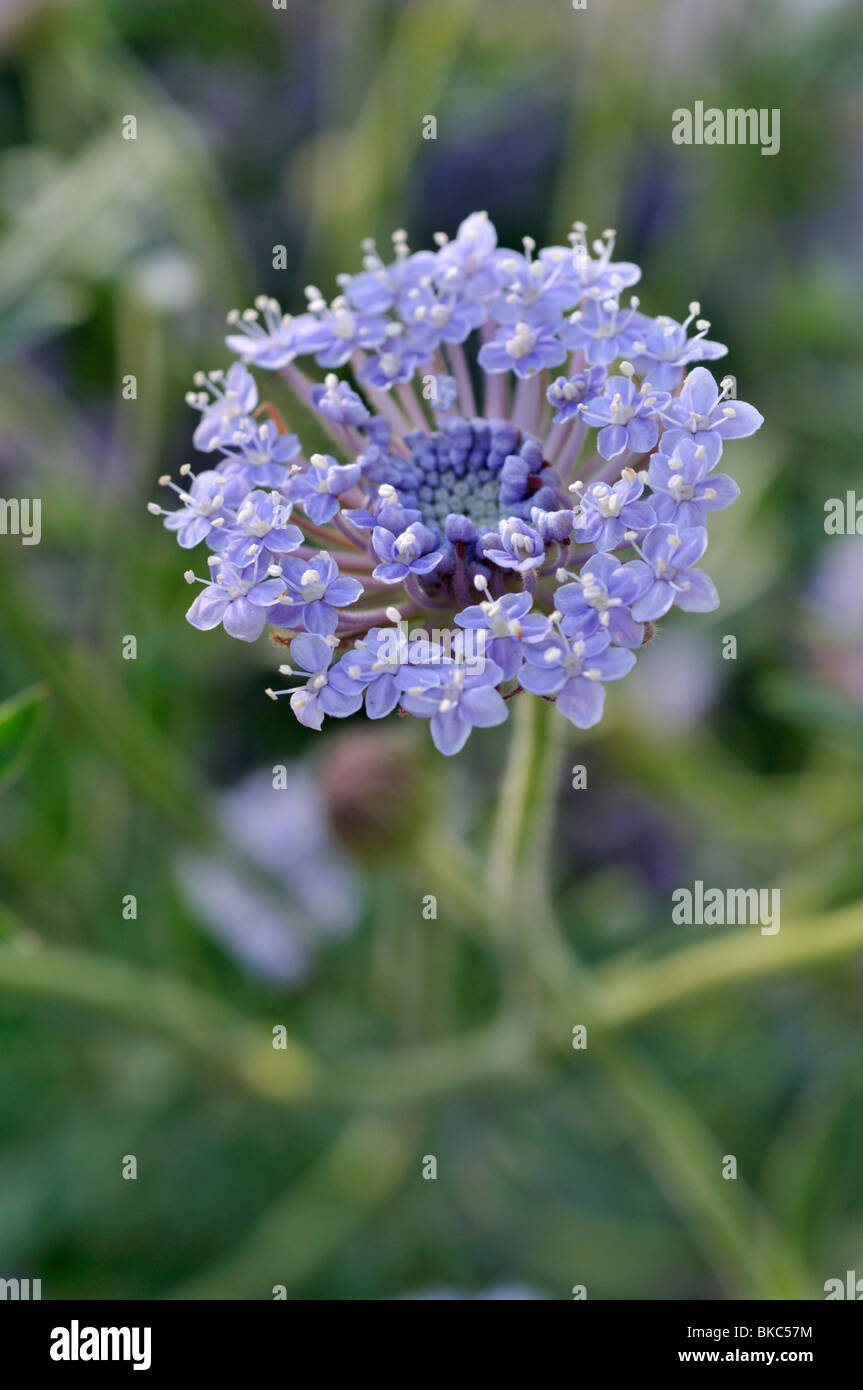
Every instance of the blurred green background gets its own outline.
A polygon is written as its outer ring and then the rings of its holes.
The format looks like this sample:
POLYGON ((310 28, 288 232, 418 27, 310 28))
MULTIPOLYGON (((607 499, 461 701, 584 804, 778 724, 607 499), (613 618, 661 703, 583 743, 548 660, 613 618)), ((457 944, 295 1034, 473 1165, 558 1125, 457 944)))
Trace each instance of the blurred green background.
POLYGON ((4 0, 0 8, 0 494, 42 498, 42 544, 0 536, 0 699, 0 983, 0 1276, 42 1278, 44 1298, 194 1297, 364 1299, 427 1295, 566 1298, 581 1284, 592 1299, 822 1295, 824 1280, 863 1268, 863 721, 863 539, 825 536, 824 501, 860 484, 863 138, 862 9, 823 0, 707 0, 483 2, 467 0, 287 0, 137 0, 4 0), (296 307, 304 286, 359 267, 359 240, 405 226, 417 248, 476 208, 488 208, 504 243, 562 241, 573 218, 619 229, 618 255, 643 265, 642 308, 681 317, 694 297, 731 353, 723 364, 768 423, 730 459, 743 499, 713 522, 707 567, 723 595, 717 615, 672 618, 610 701, 603 725, 565 749, 553 859, 564 936, 592 966, 596 1022, 586 1054, 569 1047, 579 1007, 552 1017, 510 979, 466 857, 483 838, 510 731, 477 733, 457 763, 441 765, 422 726, 346 724, 314 736, 261 696, 275 665, 265 642, 252 648, 188 628, 182 555, 146 509, 158 476, 193 458, 186 392, 194 370, 225 365, 224 313, 265 291, 296 307), (711 885, 782 887, 782 932, 671 926, 671 892, 699 877, 711 885), (781 151, 672 145, 671 111, 694 103, 781 109, 781 151), (569 766, 588 766, 588 790, 572 791, 569 766), (722 1155, 737 1156, 739 1180, 721 1181, 722 1155), (289 271, 271 269, 277 243, 287 245, 289 271), (438 919, 423 920, 422 897, 438 895, 438 919), (437 140, 420 138, 425 115, 437 116, 437 140), (284 1024, 290 1046, 274 1051, 271 1030, 284 1024), (272 790, 273 766, 284 766, 288 792, 272 790), (138 400, 120 394, 127 373, 138 378, 138 400), (437 1180, 422 1178, 423 1156, 437 1157, 437 1180), (139 139, 120 138, 130 113, 139 139))

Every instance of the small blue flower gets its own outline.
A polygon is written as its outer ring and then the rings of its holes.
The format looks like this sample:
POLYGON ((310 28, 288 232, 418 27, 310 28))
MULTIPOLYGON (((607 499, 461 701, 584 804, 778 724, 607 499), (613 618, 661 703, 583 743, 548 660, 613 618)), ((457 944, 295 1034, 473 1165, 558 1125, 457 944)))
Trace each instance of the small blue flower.
POLYGON ((700 527, 681 530, 667 524, 659 524, 647 535, 641 551, 642 560, 630 562, 641 578, 641 593, 630 609, 635 621, 653 621, 663 616, 674 604, 686 611, 705 612, 714 610, 719 605, 719 598, 712 580, 701 571, 693 567, 707 548, 707 531, 700 527))
POLYGON ((644 480, 631 469, 625 469, 620 480, 613 485, 603 482, 597 482, 583 489, 578 485, 573 485, 581 501, 574 518, 574 530, 577 541, 593 543, 598 551, 605 552, 613 550, 623 545, 629 532, 640 534, 654 526, 656 518, 650 503, 638 501, 644 490, 644 480))
POLYGON ((274 626, 294 629, 304 627, 308 632, 327 637, 335 632, 338 622, 338 609, 355 603, 363 592, 363 585, 356 579, 340 576, 335 562, 327 552, 321 551, 310 559, 288 558, 282 565, 284 602, 280 602, 269 615, 269 621, 274 626))
POLYGON ((439 293, 430 285, 415 285, 400 298, 398 307, 406 326, 407 339, 411 347, 421 352, 428 359, 442 342, 460 344, 484 321, 484 311, 476 301, 450 293, 439 293))
POLYGON ((601 366, 593 366, 569 377, 559 376, 546 391, 547 399, 556 412, 552 419, 554 424, 562 423, 575 417, 579 412, 579 406, 591 401, 602 392, 606 378, 605 368, 601 366))
POLYGON ((391 713, 398 703, 400 693, 395 678, 403 663, 403 652, 405 657, 408 638, 400 629, 374 627, 360 640, 355 643, 351 652, 345 659, 345 668, 349 676, 364 690, 366 711, 369 718, 380 719, 391 713))
POLYGON ((313 346, 305 351, 314 351, 315 359, 320 366, 327 368, 338 368, 344 366, 357 350, 368 350, 380 347, 387 337, 389 320, 382 315, 352 310, 345 296, 338 296, 328 308, 316 289, 310 288, 307 292, 310 298, 309 309, 315 316, 318 326, 313 338, 313 346))
POLYGON ((322 415, 333 423, 356 427, 362 425, 370 419, 370 413, 359 396, 346 381, 339 380, 332 372, 325 377, 324 383, 311 388, 310 399, 315 409, 322 415))
POLYGON ((280 433, 272 420, 259 423, 247 418, 238 421, 232 435, 221 442, 219 448, 228 461, 221 471, 233 476, 242 476, 250 487, 281 487, 289 477, 289 465, 299 452, 300 444, 296 434, 280 433))
POLYGON ((213 548, 221 553, 225 559, 241 568, 258 558, 270 565, 280 557, 298 548, 303 542, 303 533, 297 526, 290 524, 291 505, 285 502, 279 494, 254 490, 248 493, 242 502, 231 525, 219 530, 213 548))
MULTIPOLYGON (((233 519, 233 508, 240 504, 245 490, 241 479, 232 479, 212 470, 206 470, 195 476, 187 491, 165 477, 161 482, 175 491, 183 505, 177 511, 168 511, 153 503, 148 506, 153 514, 163 516, 166 529, 175 531, 180 548, 191 549, 206 539, 211 545, 215 530, 230 525, 233 519)), ((191 471, 187 465, 180 473, 190 477, 191 471)))
POLYGON ((710 326, 706 320, 697 319, 694 337, 688 337, 689 326, 700 312, 700 305, 694 302, 690 307, 689 316, 681 323, 662 314, 650 323, 641 339, 636 338, 632 345, 634 367, 639 376, 647 377, 653 386, 661 390, 672 391, 678 385, 683 367, 693 362, 714 360, 727 354, 727 348, 724 344, 708 340, 705 336, 710 326))
POLYGON ((410 381, 425 355, 398 336, 392 336, 384 350, 371 358, 359 372, 358 378, 362 385, 379 390, 388 390, 394 385, 410 381))
POLYGON ((496 252, 493 261, 502 289, 487 302, 489 316, 501 324, 511 325, 520 322, 535 324, 545 323, 555 328, 564 310, 577 302, 579 295, 573 281, 567 274, 566 259, 555 261, 547 257, 533 258, 534 243, 532 238, 524 238, 525 255, 504 249, 496 252))
POLYGON ((560 338, 566 349, 582 349, 589 365, 610 365, 617 357, 626 356, 636 335, 648 321, 637 312, 637 299, 633 298, 631 308, 622 310, 617 299, 588 298, 581 307, 571 314, 560 331, 560 338))
POLYGON ((541 565, 545 558, 545 545, 539 532, 517 517, 509 517, 499 522, 496 536, 493 532, 485 539, 483 550, 484 556, 493 563, 504 569, 511 569, 523 574, 541 565))
POLYGON ((560 341, 546 324, 531 325, 525 322, 518 322, 481 347, 478 356, 479 365, 485 372, 496 373, 512 370, 520 378, 527 378, 546 368, 557 366, 566 359, 566 351, 560 341))
POLYGON ((631 290, 641 276, 637 265, 614 261, 614 232, 589 242, 584 224, 574 222, 568 245, 501 247, 487 213, 467 216, 452 240, 437 232, 434 249, 413 253, 403 231, 395 232, 389 261, 365 240, 359 273, 337 275, 334 299, 309 285, 306 311, 293 318, 266 296, 244 313, 230 313, 228 344, 239 359, 228 373, 197 374, 190 402, 200 413, 195 442, 218 462, 175 489, 181 506, 173 513, 151 504, 185 550, 201 541, 210 551, 210 577, 189 611, 189 622, 251 640, 267 625, 306 635, 293 649, 305 677, 291 699, 300 721, 319 729, 328 712, 342 717, 362 707, 376 720, 395 709, 429 718, 435 742, 447 755, 461 748, 474 725, 500 723, 517 685, 553 701, 579 728, 593 725, 602 713, 604 682, 625 674, 649 624, 673 605, 706 612, 719 602, 711 581, 695 567, 706 543, 704 521, 739 495, 735 482, 714 470, 726 440, 749 435, 762 424, 757 410, 731 398, 733 378, 717 383, 699 363, 724 354, 694 302, 684 321, 643 315, 631 290), (333 454, 308 454, 283 424, 281 398, 286 389, 327 428, 333 454), (274 399, 260 400, 248 364, 283 377, 274 399), (378 627, 386 586, 394 586, 393 605, 382 610, 394 627, 378 627), (621 563, 614 553, 625 546, 639 558, 621 563), (315 359, 304 372, 292 365, 297 358, 315 359))
POLYGON ((647 477, 653 492, 651 503, 658 521, 684 528, 706 525, 708 514, 731 504, 741 494, 738 486, 728 475, 711 473, 707 453, 704 447, 685 437, 676 444, 670 457, 662 448, 651 457, 647 477))
POLYGON ((381 486, 366 508, 351 509, 343 511, 342 516, 360 531, 372 531, 378 526, 397 536, 421 519, 422 512, 416 508, 408 508, 402 505, 391 485, 381 486))
POLYGON ((643 577, 635 562, 622 563, 609 554, 596 554, 587 561, 573 581, 562 585, 554 594, 554 607, 562 614, 561 631, 568 636, 580 635, 587 637, 604 628, 613 644, 636 649, 643 641, 643 626, 632 619, 631 606, 643 590, 643 577))
POLYGON ((663 451, 669 454, 682 439, 689 438, 696 444, 704 446, 710 468, 714 467, 721 457, 723 440, 746 437, 756 432, 763 423, 763 417, 754 407, 742 401, 728 399, 728 384, 721 391, 712 375, 706 368, 696 367, 686 377, 678 398, 672 400, 663 413, 669 427, 663 437, 663 451))
MULTIPOLYGON (((290 645, 290 655, 296 669, 286 665, 280 668, 281 674, 305 674, 308 678, 303 688, 293 690, 290 694, 291 707, 298 720, 307 727, 320 731, 324 716, 344 718, 358 711, 362 703, 362 690, 348 674, 343 660, 331 668, 334 651, 332 644, 323 636, 307 633, 295 637, 290 645)), ((267 694, 274 699, 289 692, 268 690, 267 694)))
POLYGON ((291 500, 300 504, 311 522, 324 526, 340 512, 339 496, 348 491, 360 481, 363 469, 359 463, 341 465, 330 455, 313 454, 310 459, 310 468, 308 472, 298 474, 291 479, 288 490, 291 500))
POLYGON ((567 637, 556 631, 543 642, 525 648, 526 662, 519 674, 519 682, 523 689, 540 696, 554 697, 558 710, 578 728, 590 728, 601 720, 605 698, 603 683, 624 677, 636 662, 633 652, 610 646, 609 634, 601 629, 591 635, 567 637))
POLYGON ((353 307, 364 313, 383 313, 392 308, 398 296, 421 281, 433 275, 437 267, 437 253, 429 251, 410 253, 405 232, 401 230, 393 235, 395 260, 386 265, 377 251, 373 240, 367 239, 363 244, 363 271, 353 275, 342 275, 337 277, 338 282, 353 307))
POLYGON ((375 527, 372 538, 375 553, 383 563, 376 566, 373 572, 373 577, 386 583, 400 583, 410 574, 421 576, 430 574, 440 563, 444 552, 439 548, 437 532, 417 521, 412 523, 398 535, 380 525, 375 527))
POLYGON ((261 296, 256 300, 255 307, 241 314, 235 309, 228 314, 228 325, 240 331, 229 334, 226 338, 227 347, 244 361, 266 370, 277 371, 282 369, 303 353, 315 351, 317 345, 323 346, 326 340, 324 332, 313 314, 282 315, 278 301, 261 296))
POLYGON ((409 636, 405 624, 400 623, 397 627, 370 629, 366 636, 354 644, 352 652, 344 658, 345 669, 350 677, 364 689, 366 712, 369 718, 379 719, 392 712, 400 698, 400 688, 396 678, 406 666, 422 666, 445 659, 446 654, 441 646, 432 642, 425 636, 409 636))
POLYGON ((186 396, 187 403, 201 412, 202 417, 192 436, 195 447, 204 452, 210 452, 232 438, 241 420, 250 415, 258 403, 257 383, 242 363, 234 363, 226 374, 220 371, 215 371, 206 376, 202 373, 196 374, 195 383, 200 389, 197 393, 191 392, 186 396))
POLYGON ((603 299, 619 296, 622 290, 635 284, 641 279, 641 270, 636 264, 628 262, 615 262, 611 260, 616 240, 616 233, 612 230, 607 231, 589 247, 584 222, 575 222, 571 239, 573 247, 572 266, 579 288, 580 295, 603 299))
POLYGON ((638 454, 648 453, 656 444, 658 437, 658 416, 671 399, 666 392, 639 390, 630 376, 613 374, 606 382, 602 396, 596 397, 579 408, 582 419, 590 426, 599 427, 597 450, 606 461, 617 457, 627 449, 638 454))
POLYGON ((424 666, 405 666, 395 678, 402 693, 401 702, 404 709, 417 717, 430 719, 431 736, 436 748, 444 755, 451 756, 463 749, 473 727, 490 727, 505 722, 508 713, 506 703, 495 688, 503 678, 501 669, 491 660, 486 661, 481 671, 470 673, 466 667, 449 658, 424 666))
POLYGON ((539 613, 531 613, 532 597, 528 592, 506 594, 496 600, 487 599, 478 604, 469 606, 455 616, 454 623, 463 628, 487 632, 489 636, 485 648, 486 655, 501 668, 503 680, 509 680, 515 676, 523 662, 523 643, 540 641, 548 633, 550 619, 539 613))
POLYGON ((498 289, 498 280, 494 266, 494 255, 497 244, 497 232, 486 212, 478 212, 468 216, 459 226, 455 238, 449 241, 445 239, 437 256, 434 273, 436 281, 442 288, 460 293, 471 299, 485 300, 498 289))
MULTIPOLYGON (((242 641, 253 642, 259 637, 267 621, 273 621, 266 612, 276 604, 284 586, 279 578, 267 576, 267 570, 255 565, 244 570, 226 561, 219 564, 213 579, 200 593, 187 611, 187 622, 202 631, 208 631, 222 624, 226 633, 242 641)), ((193 583, 195 576, 188 571, 186 578, 193 583)))

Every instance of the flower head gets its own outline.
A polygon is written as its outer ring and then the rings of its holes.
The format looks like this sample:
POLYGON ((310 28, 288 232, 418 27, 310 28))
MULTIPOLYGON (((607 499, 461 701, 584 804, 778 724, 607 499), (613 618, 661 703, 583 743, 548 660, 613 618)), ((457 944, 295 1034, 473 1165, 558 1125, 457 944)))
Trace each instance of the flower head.
POLYGON ((707 544, 705 521, 737 497, 737 483, 714 470, 726 442, 755 432, 762 417, 698 364, 724 354, 694 302, 685 321, 647 315, 631 290, 641 277, 637 265, 614 259, 614 232, 589 242, 584 224, 574 223, 568 243, 540 248, 526 235, 519 251, 500 247, 491 219, 482 211, 465 218, 452 238, 437 233, 434 249, 411 250, 405 231, 394 232, 390 254, 365 241, 357 270, 339 275, 332 297, 309 285, 304 310, 293 317, 270 297, 229 315, 228 349, 239 359, 227 370, 197 375, 188 402, 200 414, 193 440, 211 464, 196 476, 184 465, 174 511, 150 504, 186 550, 202 543, 210 552, 207 577, 187 615, 200 631, 222 625, 229 634, 251 642, 269 626, 273 642, 290 645, 292 686, 284 691, 298 720, 312 729, 361 709, 374 721, 396 710, 429 721, 435 746, 448 756, 462 749, 472 729, 503 723, 512 697, 552 700, 572 724, 590 728, 602 715, 606 684, 627 674, 649 624, 673 608, 706 612, 719 602, 712 582, 697 566, 707 544), (308 454, 291 428, 293 402, 314 412, 332 452, 308 454), (284 378, 265 386, 254 370, 284 378))

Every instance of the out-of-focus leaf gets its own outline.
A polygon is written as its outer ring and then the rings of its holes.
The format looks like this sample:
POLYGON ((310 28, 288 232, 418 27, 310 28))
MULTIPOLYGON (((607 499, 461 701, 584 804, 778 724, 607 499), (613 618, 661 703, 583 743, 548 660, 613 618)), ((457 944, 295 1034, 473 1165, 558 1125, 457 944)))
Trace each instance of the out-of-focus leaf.
POLYGON ((0 787, 8 782, 22 770, 38 737, 44 719, 47 688, 42 685, 35 685, 0 703, 0 787))
POLYGON ((765 705, 776 715, 801 723, 821 727, 825 725, 841 726, 846 733, 859 733, 863 727, 863 718, 859 704, 841 693, 827 689, 801 676, 778 672, 763 676, 760 686, 765 705))

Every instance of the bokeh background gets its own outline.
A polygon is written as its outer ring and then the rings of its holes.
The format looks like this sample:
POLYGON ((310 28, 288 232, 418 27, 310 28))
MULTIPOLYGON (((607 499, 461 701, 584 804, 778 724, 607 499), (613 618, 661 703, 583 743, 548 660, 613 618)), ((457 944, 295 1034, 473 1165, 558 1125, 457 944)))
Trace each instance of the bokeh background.
POLYGON ((2 0, 0 10, 0 494, 42 498, 42 544, 0 543, 0 796, 0 1276, 42 1278, 43 1298, 189 1297, 363 1299, 421 1296, 568 1298, 577 1283, 593 1298, 721 1298, 751 1291, 746 1265, 763 1235, 782 1267, 803 1269, 817 1298, 826 1279, 863 1269, 863 721, 863 538, 825 536, 824 500, 861 488, 862 9, 840 0, 591 0, 577 13, 566 0, 291 0, 279 11, 267 0, 2 0), (506 750, 507 730, 476 734, 458 762, 442 767, 421 729, 348 723, 314 736, 261 696, 273 673, 271 653, 188 628, 182 555, 146 509, 158 476, 192 457, 186 392, 194 370, 225 364, 224 313, 267 291, 287 305, 359 262, 359 240, 405 226, 417 248, 476 208, 488 208, 504 243, 562 241, 573 218, 619 229, 619 255, 643 264, 642 307, 680 317, 694 297, 731 353, 724 363, 768 424, 733 452, 742 501, 713 522, 708 568, 723 595, 717 615, 669 619, 590 737, 571 741, 566 762, 590 767, 587 792, 561 776, 554 863, 564 931, 602 980, 624 1046, 649 1070, 657 1111, 647 1119, 601 1059, 560 1047, 524 1048, 519 1000, 504 1009, 500 964, 458 893, 459 868, 434 826, 481 838, 506 750), (782 929, 672 927, 671 892, 697 878, 714 885, 782 887, 782 929), (670 112, 694 103, 781 109, 781 151, 673 145, 670 112), (720 1156, 737 1156, 738 1183, 719 1181, 720 1156), (437 921, 421 917, 426 893, 440 894, 437 921), (288 246, 288 271, 271 268, 275 243, 288 246), (138 376, 138 400, 121 399, 125 374, 138 376), (138 141, 120 138, 126 114, 138 118, 138 141), (422 1156, 437 1157, 438 1179, 422 1179, 422 1156), (437 116, 437 140, 420 138, 425 115, 437 116), (273 766, 284 766, 288 791, 272 790, 273 766), (291 1039, 287 1053, 270 1045, 279 1024, 291 1039), (737 636, 737 659, 722 659, 725 635, 737 636))

